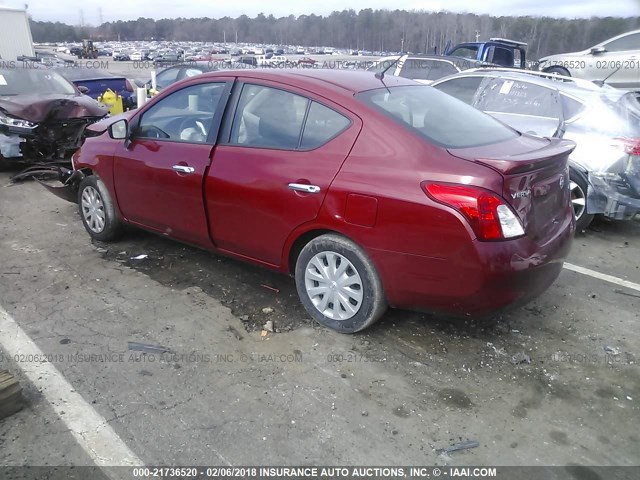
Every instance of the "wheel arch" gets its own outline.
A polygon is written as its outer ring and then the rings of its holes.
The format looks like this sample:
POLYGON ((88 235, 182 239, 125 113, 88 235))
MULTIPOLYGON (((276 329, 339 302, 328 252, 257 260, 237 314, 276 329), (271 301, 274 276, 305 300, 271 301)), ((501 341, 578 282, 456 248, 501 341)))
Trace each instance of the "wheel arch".
POLYGON ((292 276, 295 272, 296 261, 304 246, 314 239, 322 235, 330 233, 348 237, 341 232, 328 228, 322 228, 319 227, 293 233, 288 240, 284 256, 283 269, 292 276))

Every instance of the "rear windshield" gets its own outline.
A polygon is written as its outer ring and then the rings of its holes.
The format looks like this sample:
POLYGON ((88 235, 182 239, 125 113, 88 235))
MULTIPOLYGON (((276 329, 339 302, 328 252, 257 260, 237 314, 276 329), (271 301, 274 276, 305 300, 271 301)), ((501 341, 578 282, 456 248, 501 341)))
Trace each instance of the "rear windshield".
POLYGON ((640 138, 640 105, 632 93, 628 93, 619 97, 602 94, 599 101, 591 101, 591 107, 587 113, 578 120, 581 126, 587 130, 603 135, 614 137, 621 137, 640 138))
POLYGON ((4 69, 0 70, 0 96, 10 96, 36 93, 41 95, 54 94, 66 94, 71 95, 76 93, 73 85, 59 74, 51 70, 22 68, 4 69))
POLYGON ((402 124, 431 142, 446 148, 465 148, 501 142, 519 136, 517 132, 484 113, 460 101, 429 86, 402 86, 400 87, 382 88, 359 93, 356 97, 365 103, 373 107, 398 123, 402 124))

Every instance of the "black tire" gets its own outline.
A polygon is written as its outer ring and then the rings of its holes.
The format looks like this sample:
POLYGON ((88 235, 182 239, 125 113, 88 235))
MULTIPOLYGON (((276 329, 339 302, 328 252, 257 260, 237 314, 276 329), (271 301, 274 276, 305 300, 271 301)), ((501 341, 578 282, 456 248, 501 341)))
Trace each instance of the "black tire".
MULTIPOLYGON (((336 234, 324 234, 310 241, 301 251, 296 261, 295 276, 296 285, 300 300, 311 317, 321 324, 341 333, 353 333, 363 330, 377 321, 384 313, 387 308, 387 304, 380 279, 372 262, 361 248, 353 242, 346 238, 336 234), (333 318, 320 311, 316 306, 307 290, 307 268, 311 266, 310 262, 314 259, 321 261, 317 255, 323 256, 327 254, 336 261, 336 267, 342 266, 343 259, 348 260, 343 278, 351 278, 354 283, 345 285, 336 291, 344 294, 337 310, 341 314, 350 315, 344 306, 345 292, 361 292, 361 301, 356 305, 349 303, 356 313, 348 318, 342 319, 333 318)), ((335 313, 335 305, 330 301, 331 297, 327 297, 328 304, 324 312, 330 309, 335 313)), ((324 294, 315 296, 320 305, 329 292, 336 293, 331 290, 324 294)), ((321 286, 319 282, 309 279, 311 288, 321 286)), ((348 302, 355 301, 349 296, 348 302)), ((338 287, 335 283, 331 289, 338 287)), ((322 263, 329 268, 328 263, 322 263)), ((315 267, 316 271, 320 274, 319 270, 315 267)))
POLYGON ((581 232, 585 230, 593 220, 594 216, 595 215, 587 213, 587 207, 586 203, 588 187, 588 181, 586 176, 580 171, 571 167, 569 171, 571 201, 574 208, 574 213, 576 216, 576 231, 581 232), (574 201, 581 198, 584 199, 584 204, 582 209, 579 208, 580 204, 574 201))
POLYGON ((121 222, 117 216, 113 202, 107 189, 102 181, 96 175, 91 175, 84 178, 80 184, 78 192, 78 199, 79 211, 84 227, 92 238, 101 241, 113 241, 121 234, 122 226, 121 222), (86 201, 96 197, 94 204, 95 211, 91 216, 87 202, 83 203, 83 197, 86 201), (93 222, 94 215, 103 218, 102 224, 97 220, 93 222))
POLYGON ((554 66, 544 70, 544 72, 549 73, 553 73, 565 76, 571 77, 570 73, 566 68, 558 66, 554 66))

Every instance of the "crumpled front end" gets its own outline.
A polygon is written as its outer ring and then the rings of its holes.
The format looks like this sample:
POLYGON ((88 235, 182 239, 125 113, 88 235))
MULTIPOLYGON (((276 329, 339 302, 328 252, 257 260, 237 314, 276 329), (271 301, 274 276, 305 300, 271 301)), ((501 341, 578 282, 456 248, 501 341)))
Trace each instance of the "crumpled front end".
POLYGON ((85 128, 89 125, 101 119, 103 117, 85 117, 60 120, 56 119, 28 126, 7 126, 0 124, 0 155, 6 159, 18 159, 23 162, 36 162, 67 159, 81 145, 85 128))
POLYGON ((87 126, 103 118, 107 113, 106 108, 90 98, 82 96, 56 95, 19 95, 3 97, 0 101, 0 155, 5 159, 29 163, 65 160, 81 145, 84 132, 87 126))
POLYGON ((57 167, 58 173, 57 179, 61 184, 53 185, 40 180, 36 177, 35 177, 38 182, 56 196, 72 203, 77 203, 77 199, 80 182, 84 179, 85 175, 81 170, 72 170, 62 167, 57 167))

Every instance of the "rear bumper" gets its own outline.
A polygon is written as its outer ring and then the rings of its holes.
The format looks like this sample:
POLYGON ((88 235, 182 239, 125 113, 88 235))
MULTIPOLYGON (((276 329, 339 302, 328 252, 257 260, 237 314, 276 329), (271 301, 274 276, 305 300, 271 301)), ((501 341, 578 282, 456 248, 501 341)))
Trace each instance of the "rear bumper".
POLYGON ((386 251, 374 250, 371 255, 380 272, 388 302, 395 307, 438 312, 456 316, 483 317, 525 304, 543 293, 557 278, 571 247, 575 231, 575 219, 569 215, 554 233, 541 242, 535 243, 526 237, 502 242, 488 242, 470 241, 467 248, 445 259, 439 259, 386 251))
POLYGON ((624 180, 616 175, 612 175, 589 173, 588 178, 589 182, 587 196, 587 213, 592 214, 602 214, 608 217, 621 220, 631 218, 640 211, 640 193, 638 190, 638 185, 640 181, 637 176, 624 180))

